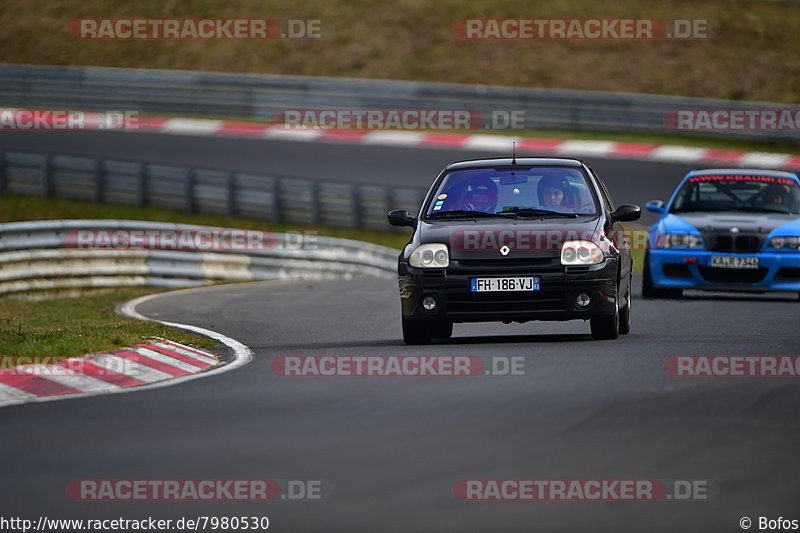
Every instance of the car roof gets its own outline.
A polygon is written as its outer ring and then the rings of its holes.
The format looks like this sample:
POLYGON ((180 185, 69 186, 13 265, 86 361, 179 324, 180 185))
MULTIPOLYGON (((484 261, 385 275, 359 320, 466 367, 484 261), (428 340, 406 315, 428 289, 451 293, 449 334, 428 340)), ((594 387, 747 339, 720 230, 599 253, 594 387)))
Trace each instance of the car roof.
POLYGON ((759 169, 748 169, 738 168, 734 169, 724 168, 719 169, 692 170, 687 176, 688 177, 696 176, 719 175, 755 175, 775 177, 790 178, 797 179, 797 175, 794 172, 759 169))
POLYGON ((565 158, 524 157, 518 157, 514 158, 509 157, 505 158, 488 158, 460 161, 449 164, 446 169, 451 170, 477 168, 497 166, 509 166, 513 164, 521 166, 562 166, 579 168, 583 166, 583 162, 577 159, 565 158))

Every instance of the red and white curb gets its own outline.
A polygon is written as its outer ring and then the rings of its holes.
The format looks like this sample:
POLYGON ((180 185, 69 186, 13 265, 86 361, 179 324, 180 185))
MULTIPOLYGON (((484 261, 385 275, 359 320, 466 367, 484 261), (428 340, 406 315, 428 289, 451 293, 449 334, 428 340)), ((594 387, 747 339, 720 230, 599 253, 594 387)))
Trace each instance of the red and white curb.
POLYGON ((327 142, 405 147, 425 147, 484 151, 488 150, 510 152, 513 142, 517 142, 517 153, 577 157, 595 157, 685 163, 704 163, 723 164, 731 166, 796 170, 800 168, 800 155, 712 149, 677 145, 665 145, 592 140, 572 140, 480 134, 467 134, 389 130, 299 129, 261 123, 179 118, 159 118, 141 117, 138 122, 138 129, 125 130, 187 135, 240 137, 309 142, 327 142))
MULTIPOLYGON (((195 326, 151 319, 139 313, 135 308, 144 302, 183 291, 173 291, 138 298, 122 305, 118 311, 123 315, 143 320, 152 320, 168 326, 186 330, 215 339, 232 350, 232 359, 224 363, 211 353, 163 339, 156 339, 132 348, 89 354, 81 357, 66 359, 53 364, 36 364, 24 365, 0 371, 0 406, 136 391, 171 386, 191 380, 215 375, 241 367, 252 361, 253 353, 247 346, 220 333, 195 326)), ((196 291, 204 288, 193 288, 186 291, 196 291)))
POLYGON ((207 370, 220 362, 213 354, 163 339, 155 339, 150 342, 119 350, 95 353, 76 358, 68 358, 52 364, 25 364, 0 371, 0 405, 38 398, 93 393, 102 393, 154 383, 207 370))

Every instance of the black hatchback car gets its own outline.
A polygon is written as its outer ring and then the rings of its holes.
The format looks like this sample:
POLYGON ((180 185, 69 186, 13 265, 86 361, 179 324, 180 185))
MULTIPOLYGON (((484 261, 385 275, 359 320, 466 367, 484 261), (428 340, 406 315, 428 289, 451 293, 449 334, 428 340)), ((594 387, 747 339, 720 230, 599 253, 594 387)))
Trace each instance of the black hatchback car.
POLYGON ((391 225, 414 227, 413 235, 399 257, 398 270, 404 340, 408 344, 421 344, 451 337, 453 323, 496 321, 506 322, 590 320, 593 339, 613 339, 630 331, 632 258, 621 222, 638 220, 640 207, 626 204, 615 209, 604 184, 585 162, 573 159, 528 157, 472 160, 449 164, 435 180, 415 218, 404 210, 393 210, 387 215, 391 225))

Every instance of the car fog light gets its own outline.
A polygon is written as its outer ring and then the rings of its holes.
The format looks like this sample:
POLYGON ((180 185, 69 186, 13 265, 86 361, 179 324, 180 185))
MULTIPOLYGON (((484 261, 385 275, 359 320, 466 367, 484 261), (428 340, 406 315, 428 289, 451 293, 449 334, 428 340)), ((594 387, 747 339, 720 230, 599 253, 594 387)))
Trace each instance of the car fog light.
POLYGON ((426 310, 430 311, 434 310, 437 306, 437 299, 433 296, 429 295, 424 297, 422 301, 422 305, 426 310))
POLYGON ((584 308, 588 306, 591 302, 591 296, 586 293, 581 293, 576 296, 575 302, 579 307, 584 308))

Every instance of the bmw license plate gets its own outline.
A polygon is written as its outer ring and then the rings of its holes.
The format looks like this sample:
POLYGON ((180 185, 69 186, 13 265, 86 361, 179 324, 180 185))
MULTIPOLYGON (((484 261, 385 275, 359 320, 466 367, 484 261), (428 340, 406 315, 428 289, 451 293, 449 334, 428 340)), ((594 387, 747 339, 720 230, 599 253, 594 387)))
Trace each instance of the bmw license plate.
POLYGON ((711 256, 711 266, 717 268, 748 269, 759 269, 759 258, 757 257, 718 256, 711 256))
POLYGON ((471 284, 471 292, 501 292, 524 291, 540 291, 540 277, 528 277, 511 277, 489 278, 473 278, 470 280, 471 284))

